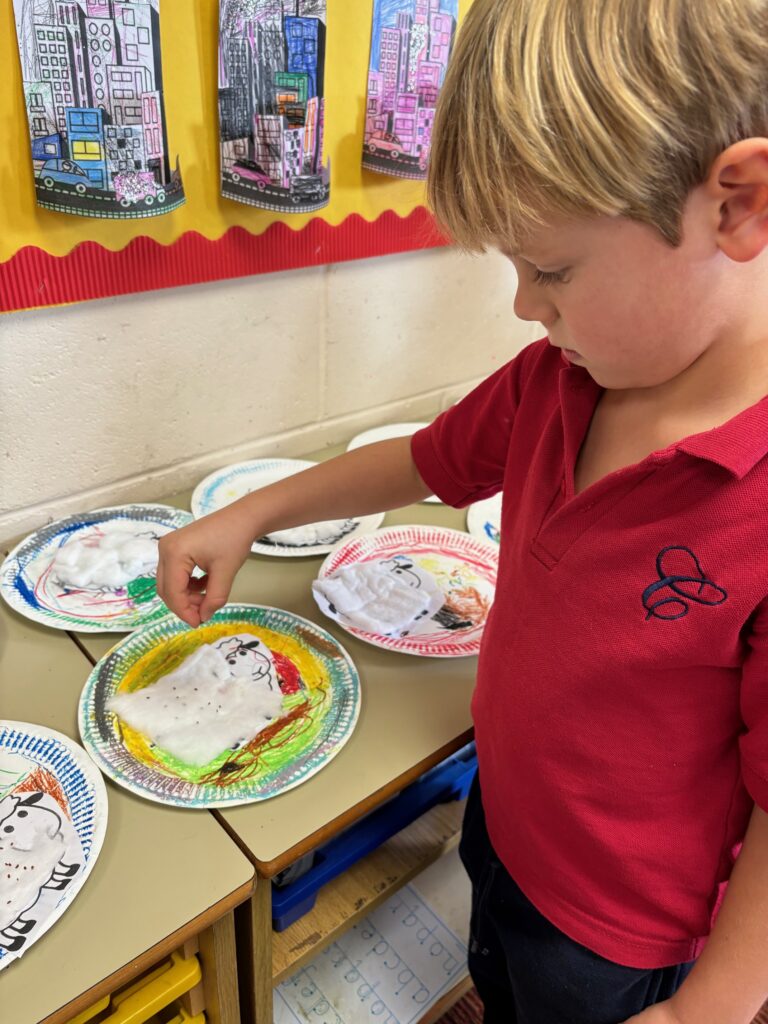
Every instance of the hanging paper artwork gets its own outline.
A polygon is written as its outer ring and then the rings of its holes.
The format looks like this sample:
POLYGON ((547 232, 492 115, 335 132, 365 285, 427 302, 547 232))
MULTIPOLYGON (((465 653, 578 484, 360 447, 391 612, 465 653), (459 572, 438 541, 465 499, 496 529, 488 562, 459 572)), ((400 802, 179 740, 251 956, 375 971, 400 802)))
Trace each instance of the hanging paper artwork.
POLYGON ((170 171, 163 94, 158 0, 13 0, 38 204, 48 209, 97 218, 133 218, 159 215, 180 206, 185 200, 178 164, 170 171))
POLYGON ((363 168, 406 178, 425 179, 438 94, 443 83, 454 40, 458 13, 458 0, 374 0, 374 4, 363 155, 363 168))
POLYGON ((330 201, 329 164, 323 165, 325 111, 324 76, 326 21, 326 0, 220 0, 219 98, 222 196, 233 200, 280 212, 306 212, 321 209, 330 201))

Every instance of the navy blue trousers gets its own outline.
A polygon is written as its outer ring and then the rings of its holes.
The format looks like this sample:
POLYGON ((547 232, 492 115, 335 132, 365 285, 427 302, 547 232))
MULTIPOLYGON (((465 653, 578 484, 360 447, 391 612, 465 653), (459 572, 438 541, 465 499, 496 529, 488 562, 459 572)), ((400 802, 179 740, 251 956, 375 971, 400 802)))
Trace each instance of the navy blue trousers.
POLYGON ((459 853, 472 883, 472 911, 470 931, 469 969, 485 1009, 484 1024, 616 1024, 673 995, 693 966, 693 962, 657 969, 636 969, 611 962, 564 935, 530 903, 497 858, 487 833, 477 776, 469 793, 459 853))

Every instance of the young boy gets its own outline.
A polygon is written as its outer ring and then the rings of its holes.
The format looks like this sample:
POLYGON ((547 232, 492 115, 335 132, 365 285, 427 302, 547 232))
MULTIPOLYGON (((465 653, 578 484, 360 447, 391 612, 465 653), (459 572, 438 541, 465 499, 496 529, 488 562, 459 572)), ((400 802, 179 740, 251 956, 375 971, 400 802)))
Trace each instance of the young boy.
POLYGON ((255 536, 279 528, 400 506, 434 492, 458 507, 504 490, 499 589, 484 638, 473 705, 480 778, 468 802, 461 852, 473 883, 470 967, 491 1024, 748 1024, 768 994, 768 496, 768 118, 768 1, 759 0, 475 0, 461 31, 435 123, 429 190, 439 222, 467 249, 501 248, 519 271, 515 313, 543 324, 547 334, 411 440, 393 440, 361 449, 258 492, 162 540, 158 587, 169 606, 193 626, 220 608, 255 536), (202 585, 189 576, 196 564, 208 572, 202 585))

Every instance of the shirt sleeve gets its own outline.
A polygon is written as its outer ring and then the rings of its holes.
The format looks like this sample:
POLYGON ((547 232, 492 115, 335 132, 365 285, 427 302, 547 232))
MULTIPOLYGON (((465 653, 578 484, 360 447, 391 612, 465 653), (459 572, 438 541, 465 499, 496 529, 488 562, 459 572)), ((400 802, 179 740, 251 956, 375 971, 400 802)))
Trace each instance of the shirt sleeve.
POLYGON ((514 359, 500 368, 455 405, 436 418, 433 423, 414 434, 411 443, 412 455, 421 478, 445 504, 460 508, 492 496, 502 489, 505 468, 512 429, 523 389, 534 361, 548 343, 545 339, 526 348, 514 359))
POLYGON ((742 671, 741 698, 741 712, 745 730, 739 738, 743 782, 754 802, 768 813, 768 598, 760 606, 752 624, 752 630, 748 638, 749 649, 742 671))

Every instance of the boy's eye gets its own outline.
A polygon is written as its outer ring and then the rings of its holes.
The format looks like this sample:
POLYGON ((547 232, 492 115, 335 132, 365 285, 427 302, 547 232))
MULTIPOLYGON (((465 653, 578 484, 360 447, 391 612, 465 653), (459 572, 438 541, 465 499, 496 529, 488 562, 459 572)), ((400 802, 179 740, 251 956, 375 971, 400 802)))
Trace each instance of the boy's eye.
POLYGON ((535 268, 534 278, 535 283, 546 286, 564 282, 568 271, 568 267, 557 271, 548 272, 535 268))

